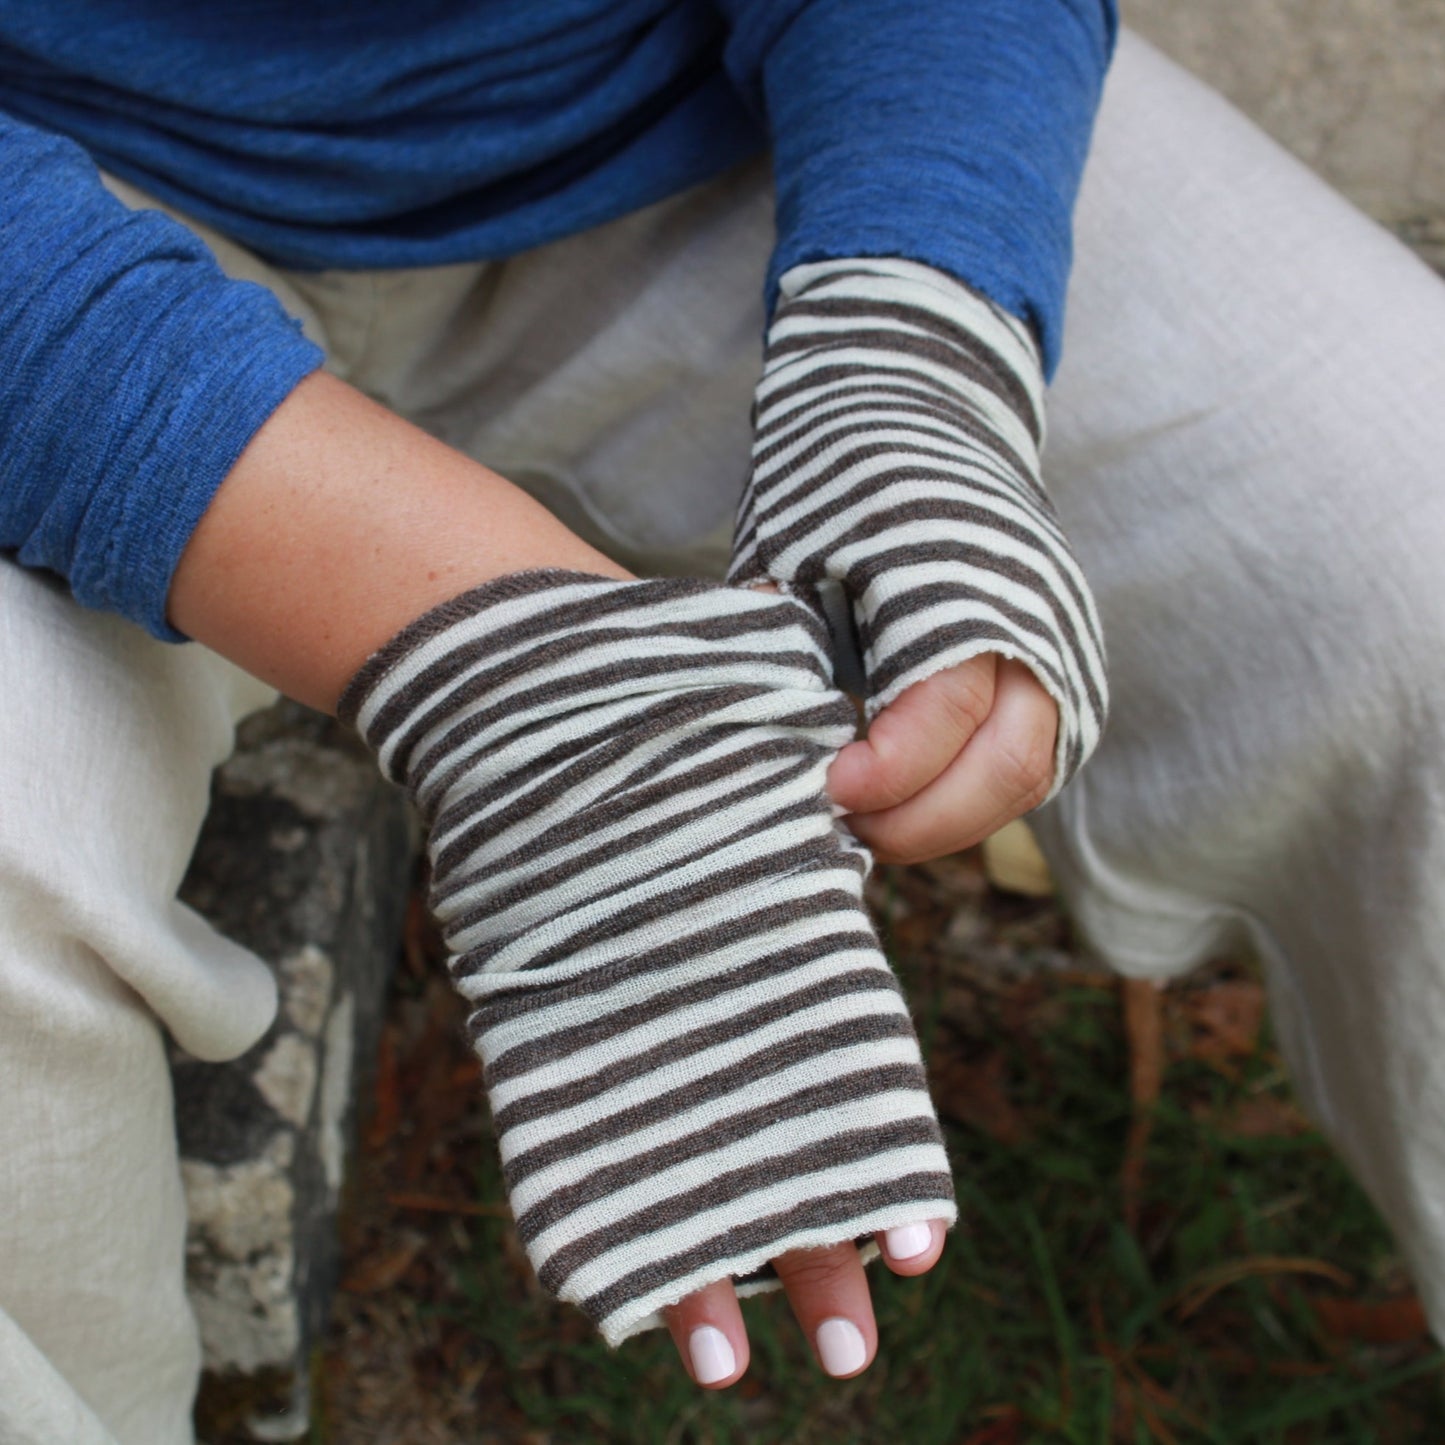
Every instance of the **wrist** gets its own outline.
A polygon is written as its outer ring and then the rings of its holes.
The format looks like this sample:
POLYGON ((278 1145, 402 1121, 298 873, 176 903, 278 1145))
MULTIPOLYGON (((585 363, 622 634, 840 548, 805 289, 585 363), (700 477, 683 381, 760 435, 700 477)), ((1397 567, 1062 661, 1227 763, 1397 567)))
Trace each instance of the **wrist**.
POLYGON ((303 380, 253 438, 196 527, 171 584, 169 611, 173 625, 301 701, 331 711, 345 684, 369 655, 418 615, 470 587, 527 568, 564 567, 622 579, 630 574, 572 533, 522 490, 323 372, 303 380))

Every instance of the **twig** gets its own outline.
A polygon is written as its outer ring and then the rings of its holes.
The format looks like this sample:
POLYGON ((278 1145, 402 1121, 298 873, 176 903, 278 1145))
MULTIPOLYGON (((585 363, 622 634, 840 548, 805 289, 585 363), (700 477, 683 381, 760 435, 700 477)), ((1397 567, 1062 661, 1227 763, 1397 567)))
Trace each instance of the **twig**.
POLYGON ((1219 1291, 1246 1278, 1283 1274, 1305 1274, 1326 1278, 1346 1290, 1353 1288, 1354 1280, 1346 1271, 1324 1261, 1307 1257, 1259 1256, 1233 1262, 1203 1272, 1177 1292, 1166 1307, 1177 1306, 1178 1316, 1181 1320, 1196 1314, 1219 1291))
POLYGON ((1143 1190, 1146 1156, 1154 1119, 1154 1111, 1162 1089, 1164 1062, 1162 990, 1148 979, 1126 979, 1121 983, 1125 1032, 1128 1041, 1132 1114, 1120 1175, 1120 1183, 1124 1220, 1130 1233, 1137 1233, 1143 1190))
POLYGON ((505 1204, 478 1202, 420 1193, 400 1193, 386 1195, 386 1201, 392 1208, 472 1216, 510 1218, 510 1210, 505 1204))

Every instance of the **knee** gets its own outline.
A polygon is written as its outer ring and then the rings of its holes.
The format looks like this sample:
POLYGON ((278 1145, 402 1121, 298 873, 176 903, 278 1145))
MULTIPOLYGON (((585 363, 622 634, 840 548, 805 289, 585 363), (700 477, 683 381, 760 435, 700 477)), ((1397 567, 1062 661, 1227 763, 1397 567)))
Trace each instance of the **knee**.
POLYGON ((109 878, 128 888, 169 897, 178 884, 208 806, 210 773, 231 745, 232 725, 227 697, 210 676, 219 661, 197 649, 160 644, 120 619, 85 610, 45 578, 0 560, 0 674, 12 681, 0 717, 0 875, 55 882, 75 874, 93 891, 109 878))

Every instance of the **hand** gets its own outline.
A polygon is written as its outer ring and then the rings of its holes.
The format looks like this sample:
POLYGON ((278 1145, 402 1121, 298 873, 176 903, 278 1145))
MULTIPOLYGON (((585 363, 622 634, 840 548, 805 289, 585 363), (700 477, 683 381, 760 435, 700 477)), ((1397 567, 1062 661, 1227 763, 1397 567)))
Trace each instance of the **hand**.
POLYGON ((956 1219, 951 1175, 908 1010, 863 908, 864 850, 838 828, 824 790, 827 765, 855 733, 854 708, 831 684, 827 631, 806 604, 683 579, 627 581, 554 570, 518 574, 461 595, 417 620, 367 662, 341 704, 391 777, 405 784, 431 828, 432 898, 481 1056, 518 1231, 543 1285, 585 1310, 612 1345, 663 1321, 661 1311, 718 1281, 751 1276, 770 1260, 797 1281, 823 1356, 844 1374, 865 1364, 873 1334, 853 1241, 920 1221, 956 1219), (855 1347, 841 1366, 830 1344, 837 1335, 855 1347), (818 1312, 846 1308, 833 1330, 818 1312))
POLYGON ((772 580, 825 606, 835 632, 850 619, 862 668, 861 687, 873 726, 867 743, 843 751, 832 772, 833 797, 858 817, 858 836, 887 861, 926 858, 973 841, 1065 786, 1096 745, 1106 718, 1107 690, 1100 622, 1085 580, 1042 484, 1043 375, 1028 326, 952 278, 912 262, 877 257, 799 265, 783 276, 756 397, 753 468, 741 498, 729 581, 749 587, 772 580), (1047 770, 1049 789, 1037 797, 1036 778, 1047 770))
MULTIPOLYGON (((827 776, 830 796, 849 811, 848 826, 883 862, 915 862, 969 847, 1044 800, 1052 780, 1058 724, 1058 707, 1026 666, 990 652, 943 671, 910 687, 874 719, 866 739, 848 744, 837 755, 827 776)), ((825 1371, 846 1378, 867 1368, 877 1350, 877 1335, 865 1272, 852 1243, 824 1249, 792 1252, 773 1261, 797 1318, 825 1371), (830 1322, 848 1321, 852 1330, 830 1322)), ((746 1373, 749 1357, 746 1329, 732 1282, 723 1279, 691 1295, 664 1313, 682 1361, 695 1381, 706 1388, 726 1388, 746 1373)), ((931 1221, 925 1245, 898 1257, 883 1232, 875 1236, 884 1261, 898 1276, 922 1275, 937 1262, 943 1248, 944 1226, 931 1221)))
POLYGON ((884 864, 926 861, 973 845, 1044 801, 1053 779, 1059 708, 1026 666, 989 652, 912 685, 873 719, 866 739, 847 744, 837 755, 828 773, 828 790, 834 802, 848 810, 847 826, 884 864))
MULTIPOLYGON (((773 1261, 797 1320, 811 1343, 821 1368, 839 1379, 857 1375, 871 1363, 879 1344, 865 1271, 854 1244, 845 1243, 825 1248, 789 1252, 773 1261)), ((665 1312, 668 1328, 690 1375, 702 1387, 720 1389, 736 1382, 748 1368, 749 1356, 747 1333, 732 1282, 724 1279, 695 1292, 665 1312)), ((877 1233, 875 1237, 888 1268, 900 1276, 922 1275, 936 1263, 942 1251, 946 1229, 940 1221, 877 1233)))

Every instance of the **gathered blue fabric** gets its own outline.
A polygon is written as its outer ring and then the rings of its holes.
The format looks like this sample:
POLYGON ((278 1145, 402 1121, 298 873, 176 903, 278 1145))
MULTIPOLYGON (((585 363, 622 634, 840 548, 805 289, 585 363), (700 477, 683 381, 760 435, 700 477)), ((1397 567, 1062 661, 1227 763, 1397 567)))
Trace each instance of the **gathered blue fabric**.
POLYGON ((1116 23, 1112 0, 533 0, 522 6, 498 0, 240 0, 201 7, 176 0, 0 0, 0 378, 0 549, 63 576, 81 602, 125 614, 159 637, 176 638, 164 615, 171 576, 196 523, 247 441, 321 357, 263 288, 227 280, 186 228, 154 212, 132 215, 98 183, 97 163, 281 265, 299 269, 409 267, 506 256, 607 221, 702 181, 771 143, 778 200, 778 244, 765 286, 799 261, 866 255, 906 256, 955 274, 1033 325, 1051 370, 1059 354, 1072 208, 1116 23))

